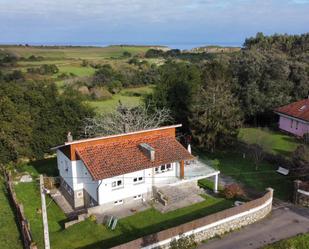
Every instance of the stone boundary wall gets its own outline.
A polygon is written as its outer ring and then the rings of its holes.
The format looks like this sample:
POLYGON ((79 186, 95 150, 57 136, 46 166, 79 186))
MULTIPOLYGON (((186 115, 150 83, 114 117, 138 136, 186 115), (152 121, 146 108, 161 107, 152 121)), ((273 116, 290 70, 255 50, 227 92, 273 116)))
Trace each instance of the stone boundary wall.
POLYGON ((13 181, 12 181, 10 172, 4 172, 4 175, 6 186, 11 202, 13 205, 16 217, 18 222, 19 228, 19 230, 22 236, 21 236, 23 243, 24 248, 27 249, 37 249, 37 247, 35 243, 32 238, 29 222, 27 220, 24 214, 24 212, 23 205, 18 203, 14 189, 13 185, 13 181))
POLYGON ((181 225, 164 230, 132 241, 112 248, 113 249, 131 249, 142 248, 146 249, 159 248, 168 248, 170 242, 174 239, 178 239, 182 236, 188 236, 194 234, 195 238, 197 242, 212 238, 217 235, 221 235, 223 234, 253 223, 265 217, 272 211, 273 189, 269 188, 265 194, 260 198, 253 200, 242 205, 231 208, 185 223, 181 225))

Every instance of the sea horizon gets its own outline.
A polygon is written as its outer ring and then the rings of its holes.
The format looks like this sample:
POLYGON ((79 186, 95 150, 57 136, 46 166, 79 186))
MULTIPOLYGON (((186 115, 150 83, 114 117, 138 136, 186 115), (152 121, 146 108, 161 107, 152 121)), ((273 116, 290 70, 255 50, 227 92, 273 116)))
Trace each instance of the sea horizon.
POLYGON ((97 47, 120 46, 158 46, 167 47, 172 49, 189 50, 195 48, 207 46, 211 46, 232 47, 242 47, 242 43, 236 42, 193 42, 183 43, 155 42, 151 43, 147 42, 143 43, 139 42, 108 42, 104 43, 96 42, 1 42, 0 40, 0 45, 11 45, 11 46, 15 45, 44 46, 70 46, 75 47, 73 46, 84 47, 97 47))

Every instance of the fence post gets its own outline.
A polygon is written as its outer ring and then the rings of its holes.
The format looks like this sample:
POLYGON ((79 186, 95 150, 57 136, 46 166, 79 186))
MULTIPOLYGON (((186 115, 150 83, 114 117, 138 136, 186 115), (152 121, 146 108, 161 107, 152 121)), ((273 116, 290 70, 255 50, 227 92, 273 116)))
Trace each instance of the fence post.
POLYGON ((299 189, 302 182, 303 181, 297 180, 295 180, 294 183, 294 187, 293 200, 294 204, 298 204, 299 203, 298 196, 298 189, 299 189))
POLYGON ((47 212, 46 207, 45 190, 44 186, 44 182, 43 175, 40 175, 40 190, 41 196, 42 214, 43 223, 44 233, 44 239, 45 249, 50 249, 49 233, 48 226, 47 212))

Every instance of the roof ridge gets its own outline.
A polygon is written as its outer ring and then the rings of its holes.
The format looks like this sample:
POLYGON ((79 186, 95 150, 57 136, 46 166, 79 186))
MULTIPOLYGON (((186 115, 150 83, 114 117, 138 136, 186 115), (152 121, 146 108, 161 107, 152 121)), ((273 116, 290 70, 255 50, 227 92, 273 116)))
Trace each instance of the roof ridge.
POLYGON ((109 141, 105 143, 97 144, 93 144, 82 147, 76 147, 75 151, 76 150, 83 150, 88 148, 107 147, 112 147, 118 144, 132 144, 132 146, 136 146, 136 144, 135 142, 139 143, 146 142, 150 140, 156 140, 165 139, 168 137, 176 138, 172 136, 166 136, 168 135, 162 136, 162 134, 152 134, 144 137, 138 138, 136 138, 132 137, 131 139, 129 138, 126 140, 113 141, 109 141))
POLYGON ((113 135, 103 136, 92 138, 77 140, 70 142, 65 142, 65 145, 69 145, 74 144, 87 142, 92 141, 117 137, 128 136, 141 133, 145 133, 145 132, 161 130, 167 129, 181 127, 182 125, 180 124, 176 124, 178 125, 165 126, 157 128, 146 129, 132 132, 116 134, 113 135))
POLYGON ((143 133, 154 131, 158 131, 163 130, 174 128, 182 127, 182 124, 175 124, 177 125, 164 126, 156 128, 153 128, 136 131, 132 132, 117 134, 105 136, 103 136, 92 138, 83 139, 77 140, 70 142, 65 142, 64 144, 53 147, 51 150, 55 150, 68 145, 83 143, 100 140, 104 140, 105 139, 121 137, 133 135, 143 133))

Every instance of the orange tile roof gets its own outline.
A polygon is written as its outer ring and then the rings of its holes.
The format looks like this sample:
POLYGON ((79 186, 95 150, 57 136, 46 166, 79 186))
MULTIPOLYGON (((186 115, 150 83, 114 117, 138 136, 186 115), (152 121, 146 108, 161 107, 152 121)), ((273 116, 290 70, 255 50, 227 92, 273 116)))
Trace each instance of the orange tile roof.
POLYGON ((76 148, 76 155, 82 160, 92 176, 93 180, 99 180, 150 168, 164 164, 184 160, 189 160, 194 158, 174 137, 160 134, 136 138, 134 137, 117 141, 106 142, 101 144, 87 146, 80 148, 76 148), (155 160, 151 161, 140 149, 138 144, 146 143, 155 149, 155 160))
POLYGON ((309 99, 305 99, 298 101, 275 109, 275 112, 281 113, 286 115, 290 116, 307 121, 309 121, 309 99))

